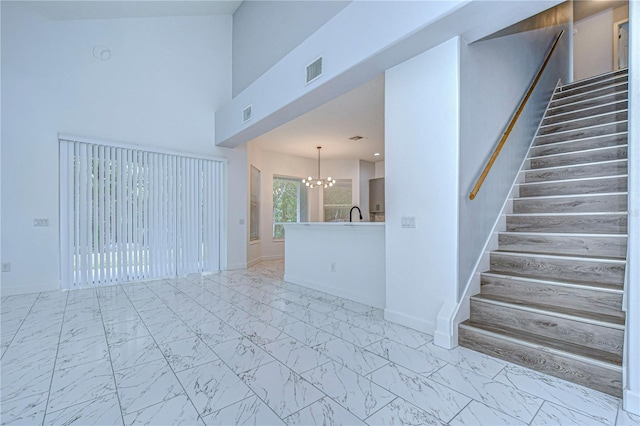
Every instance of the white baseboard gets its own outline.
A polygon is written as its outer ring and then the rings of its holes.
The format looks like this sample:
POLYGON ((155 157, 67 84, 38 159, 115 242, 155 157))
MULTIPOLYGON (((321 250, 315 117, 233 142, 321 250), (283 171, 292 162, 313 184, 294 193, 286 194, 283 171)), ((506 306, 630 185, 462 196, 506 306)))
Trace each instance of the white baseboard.
POLYGON ((635 415, 640 415, 640 393, 632 391, 626 388, 623 392, 623 409, 628 412, 635 415))
POLYGON ((350 300, 380 309, 384 309, 384 305, 380 305, 380 302, 375 300, 375 298, 367 294, 355 293, 344 288, 328 286, 302 279, 293 275, 284 273, 284 281, 299 285, 346 299, 350 300))
POLYGON ((226 268, 222 269, 223 270, 233 270, 246 269, 247 267, 247 263, 236 263, 234 264, 227 264, 226 268))
POLYGON ((431 321, 426 320, 388 309, 384 309, 384 318, 389 321, 402 325, 427 334, 433 334, 435 329, 435 324, 431 321))
POLYGON ((252 260, 247 263, 247 268, 249 268, 261 262, 262 260, 261 258, 257 258, 252 260))
POLYGON ((61 290, 60 283, 40 283, 35 285, 31 285, 27 287, 21 286, 8 286, 3 284, 0 290, 1 297, 17 295, 36 293, 52 291, 61 290))
POLYGON ((283 260, 284 259, 284 255, 271 255, 269 256, 262 256, 251 261, 247 263, 247 267, 251 267, 263 261, 279 260, 283 260))

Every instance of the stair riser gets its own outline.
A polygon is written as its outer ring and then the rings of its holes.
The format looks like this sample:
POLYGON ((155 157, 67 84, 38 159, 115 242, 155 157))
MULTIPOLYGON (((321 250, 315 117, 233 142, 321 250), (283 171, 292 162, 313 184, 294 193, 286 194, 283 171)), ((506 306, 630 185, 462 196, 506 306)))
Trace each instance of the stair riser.
POLYGON ((611 93, 598 98, 585 98, 574 104, 556 105, 555 108, 552 104, 546 114, 546 117, 551 117, 580 109, 581 109, 599 106, 613 102, 624 101, 628 99, 628 93, 624 91, 621 92, 611 93))
POLYGON ((519 191, 520 197, 560 195, 587 194, 621 192, 627 191, 627 176, 619 177, 608 177, 597 179, 576 180, 547 183, 542 182, 531 184, 519 185, 519 191))
POLYGON ((602 195, 549 198, 529 198, 518 199, 513 201, 513 213, 575 213, 598 212, 623 212, 627 211, 627 195, 623 193, 617 194, 602 195))
POLYGON ((532 232, 581 233, 604 234, 627 234, 627 214, 620 214, 618 215, 589 215, 545 216, 507 216, 507 231, 512 232, 532 232))
POLYGON ((622 258, 626 256, 627 241, 626 237, 585 236, 574 236, 524 235, 500 234, 499 239, 499 246, 501 251, 526 252, 530 253, 571 255, 580 256, 622 258))
POLYGON ((507 255, 502 253, 492 252, 490 256, 491 271, 507 274, 515 273, 521 275, 525 275, 542 279, 552 279, 560 277, 563 279, 584 282, 595 282, 622 287, 624 276, 624 264, 617 262, 609 262, 597 260, 555 258, 521 255, 507 255))
POLYGON ((492 295, 512 298, 527 302, 538 303, 542 301, 547 305, 562 307, 569 306, 573 309, 599 313, 623 318, 625 314, 621 311, 622 301, 622 294, 596 290, 578 289, 571 287, 534 282, 508 278, 483 275, 481 279, 481 294, 486 295, 492 295))
POLYGON ((535 157, 558 154, 577 151, 609 147, 627 144, 628 138, 626 133, 618 135, 609 135, 583 140, 577 140, 577 141, 543 145, 538 147, 533 147, 531 151, 531 156, 535 157))
POLYGON ((559 180, 610 176, 623 175, 627 175, 627 161, 623 159, 622 161, 615 161, 602 164, 588 164, 560 167, 548 170, 539 170, 533 169, 525 171, 525 183, 559 180))
POLYGON ((609 327, 527 311, 520 309, 491 304, 472 299, 470 318, 475 321, 486 322, 498 327, 506 327, 545 337, 552 338, 566 342, 604 351, 621 356, 624 336, 623 330, 615 329, 609 327))
POLYGON ((598 89, 586 93, 582 93, 575 96, 568 96, 560 99, 554 100, 550 103, 550 107, 552 108, 591 99, 596 98, 602 97, 606 95, 611 95, 626 91, 628 90, 628 83, 623 83, 612 86, 598 89))
POLYGON ((605 88, 609 86, 617 84, 626 83, 628 78, 625 74, 614 78, 610 78, 595 82, 590 82, 586 84, 578 86, 570 87, 564 86, 554 93, 553 98, 555 100, 564 98, 568 96, 576 95, 582 93, 591 92, 595 90, 605 88))
POLYGON ((626 132, 628 126, 626 121, 609 124, 577 129, 564 132, 548 134, 547 135, 537 136, 535 144, 537 146, 552 143, 570 141, 576 139, 586 138, 607 135, 614 133, 626 132))
POLYGON ((555 167, 584 164, 595 162, 599 162, 615 160, 627 159, 628 150, 626 145, 610 147, 587 151, 583 151, 547 156, 531 158, 529 163, 531 169, 555 167))
POLYGON ((610 113, 593 117, 589 117, 550 125, 540 128, 539 136, 544 135, 571 130, 581 129, 583 128, 605 124, 608 124, 620 121, 627 120, 628 115, 626 111, 618 112, 610 113))
POLYGON ((545 117, 542 122, 542 126, 546 126, 550 125, 583 118, 625 110, 628 108, 628 101, 622 101, 591 108, 578 110, 575 112, 559 115, 557 114, 549 117, 545 117))
POLYGON ((621 372, 614 371, 598 366, 565 357, 539 349, 535 349, 512 342, 477 333, 461 328, 459 332, 459 345, 492 356, 566 380, 618 397, 622 397, 622 376, 621 372))

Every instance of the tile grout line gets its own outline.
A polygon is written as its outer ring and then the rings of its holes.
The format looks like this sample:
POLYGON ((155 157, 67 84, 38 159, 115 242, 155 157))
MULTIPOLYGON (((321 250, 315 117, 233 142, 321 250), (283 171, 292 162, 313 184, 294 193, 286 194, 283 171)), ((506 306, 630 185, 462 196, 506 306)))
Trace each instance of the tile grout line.
POLYGON ((41 292, 38 295, 33 301, 26 314, 20 323, 20 324, 13 335, 7 346, 7 347, 4 352, 0 358, 0 360, 2 359, 15 339, 15 337, 19 332, 22 327, 28 316, 31 312, 36 302, 40 297, 41 292))
MULTIPOLYGON (((199 420, 201 416, 194 403, 181 382, 178 377, 171 364, 162 350, 156 339, 151 332, 146 323, 140 316, 139 312, 134 303, 129 296, 125 290, 125 295, 133 307, 136 313, 142 322, 149 335, 154 342, 158 350, 162 355, 169 368, 183 391, 187 399, 195 411, 198 415, 199 420)), ((140 409, 134 412, 136 413, 146 409, 156 404, 151 405, 140 409)), ((157 403, 163 403, 175 398, 180 395, 176 395, 175 397, 168 400, 162 400, 157 403)), ((124 422, 124 414, 123 416, 123 424, 124 422)), ((191 327, 186 326, 191 330, 191 327)), ((163 303, 167 304, 161 299, 163 303)), ((186 325, 181 319, 182 323, 186 325)), ((116 385, 117 388, 117 382, 116 385)))
MULTIPOLYGON (((62 330, 64 323, 64 318, 66 315, 66 309, 68 301, 69 294, 67 292, 65 299, 64 308, 62 317, 60 325, 60 330, 58 336, 58 341, 56 347, 56 353, 54 359, 53 370, 52 368, 51 378, 49 386, 49 390, 47 396, 47 400, 44 409, 44 413, 42 421, 42 425, 44 426, 47 413, 48 413, 48 406, 51 395, 51 391, 54 377, 55 377, 56 367, 60 343, 60 339, 62 334, 62 330)), ((40 293, 36 301, 40 298, 43 293, 40 293)))
MULTIPOLYGON (((107 327, 104 321, 104 317, 102 313, 102 303, 100 294, 96 289, 95 295, 97 299, 100 312, 100 317, 102 322, 105 342, 107 347, 107 351, 109 356, 109 363, 111 368, 115 394, 118 401, 118 406, 120 410, 121 419, 123 426, 125 423, 123 410, 118 389, 118 385, 115 376, 115 371, 113 366, 113 362, 111 354, 111 350, 108 339, 107 334, 107 327)), ((122 289, 121 285, 117 283, 111 285, 113 286, 122 289)))

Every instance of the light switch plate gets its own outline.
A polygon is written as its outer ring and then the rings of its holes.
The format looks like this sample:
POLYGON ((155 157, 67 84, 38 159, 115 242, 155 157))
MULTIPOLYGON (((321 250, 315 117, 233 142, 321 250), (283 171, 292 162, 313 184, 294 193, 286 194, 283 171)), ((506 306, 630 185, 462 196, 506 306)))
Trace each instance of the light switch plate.
POLYGON ((404 216, 402 217, 401 218, 401 228, 412 229, 416 227, 415 221, 415 217, 404 216))

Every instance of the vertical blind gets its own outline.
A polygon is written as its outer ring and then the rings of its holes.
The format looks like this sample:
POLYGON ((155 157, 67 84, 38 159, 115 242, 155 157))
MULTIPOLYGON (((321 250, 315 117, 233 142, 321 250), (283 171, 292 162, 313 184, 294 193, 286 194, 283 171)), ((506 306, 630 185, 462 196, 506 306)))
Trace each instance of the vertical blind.
POLYGON ((225 164, 220 161, 114 146, 60 139, 61 246, 62 280, 64 288, 77 288, 86 286, 174 276, 220 269, 223 195, 225 164))

